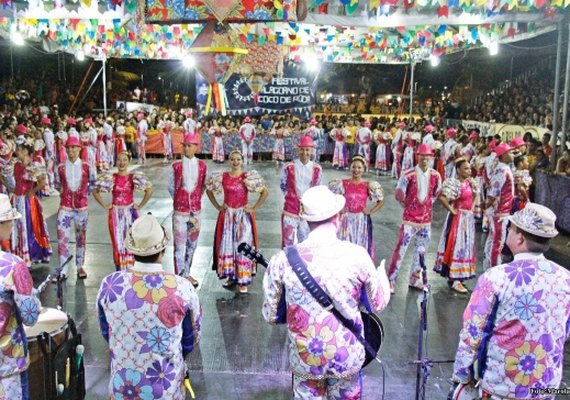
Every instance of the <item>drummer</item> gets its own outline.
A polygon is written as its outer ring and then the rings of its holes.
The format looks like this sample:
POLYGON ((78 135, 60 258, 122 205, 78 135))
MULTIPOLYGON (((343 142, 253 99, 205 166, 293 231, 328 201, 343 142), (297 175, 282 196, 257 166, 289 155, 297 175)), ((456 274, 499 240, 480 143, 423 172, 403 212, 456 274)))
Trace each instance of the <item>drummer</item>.
MULTIPOLYGON (((14 255, 0 250, 0 399, 7 399, 16 400, 28 398, 28 378, 27 369, 29 365, 29 360, 26 336, 23 325, 32 326, 38 321, 41 305, 38 297, 38 293, 33 287, 33 282, 28 268, 22 259, 14 255)), ((9 240, 12 230, 13 220, 21 217, 20 213, 11 206, 8 196, 0 193, 0 240, 9 240)))

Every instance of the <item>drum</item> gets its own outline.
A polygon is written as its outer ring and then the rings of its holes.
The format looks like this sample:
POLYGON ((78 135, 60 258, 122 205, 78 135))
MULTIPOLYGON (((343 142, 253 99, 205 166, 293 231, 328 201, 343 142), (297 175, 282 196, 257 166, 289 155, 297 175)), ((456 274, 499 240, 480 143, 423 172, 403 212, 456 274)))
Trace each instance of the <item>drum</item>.
POLYGON ((48 375, 48 370, 49 360, 46 360, 38 341, 38 336, 43 332, 47 332, 58 346, 62 345, 66 340, 68 336, 68 317, 64 312, 51 308, 42 308, 38 321, 35 325, 30 327, 24 326, 27 338, 30 361, 30 365, 28 369, 29 382, 30 400, 43 400, 47 397, 48 390, 47 386, 52 381, 48 375))
POLYGON ((458 384, 450 389, 447 399, 450 400, 480 400, 481 396, 478 388, 475 384, 475 381, 467 384, 458 384))

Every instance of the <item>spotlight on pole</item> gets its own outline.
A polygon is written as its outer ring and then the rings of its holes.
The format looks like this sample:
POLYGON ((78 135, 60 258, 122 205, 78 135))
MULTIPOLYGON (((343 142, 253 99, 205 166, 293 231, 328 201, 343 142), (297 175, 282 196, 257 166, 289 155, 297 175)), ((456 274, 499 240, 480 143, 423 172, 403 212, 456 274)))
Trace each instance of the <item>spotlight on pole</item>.
POLYGON ((492 56, 494 56, 498 54, 499 50, 499 46, 497 42, 491 42, 489 45, 489 54, 492 56))
POLYGON ((11 33, 11 40, 14 44, 19 46, 24 45, 24 39, 21 33, 16 31, 15 31, 11 33))
POLYGON ((315 72, 319 70, 320 66, 320 63, 318 58, 313 54, 304 54, 303 59, 304 65, 307 70, 315 72))
POLYGON ((83 51, 81 50, 80 50, 75 54, 75 58, 79 61, 84 61, 85 59, 85 55, 83 51))
POLYGON ((440 63, 440 58, 438 56, 434 55, 433 54, 430 58, 430 60, 432 67, 437 67, 440 63))
POLYGON ((192 69, 195 65, 195 60, 191 55, 187 55, 182 58, 182 60, 183 66, 187 69, 192 69))

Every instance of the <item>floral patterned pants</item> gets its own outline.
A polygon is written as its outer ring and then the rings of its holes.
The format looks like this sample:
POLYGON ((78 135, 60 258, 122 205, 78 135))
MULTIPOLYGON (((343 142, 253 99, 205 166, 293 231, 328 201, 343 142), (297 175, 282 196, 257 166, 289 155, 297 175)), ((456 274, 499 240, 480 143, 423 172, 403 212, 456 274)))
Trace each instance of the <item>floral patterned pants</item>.
POLYGON ((389 268, 388 277, 391 283, 395 284, 397 280, 403 259, 406 253, 408 247, 414 237, 414 251, 410 273, 409 285, 414 286, 418 286, 422 283, 421 268, 419 261, 419 257, 418 248, 423 247, 427 251, 430 242, 431 234, 431 225, 418 227, 403 223, 400 228, 398 241, 395 249, 393 253, 389 268))
POLYGON ((253 141, 248 144, 243 140, 242 141, 242 150, 244 165, 251 164, 253 161, 253 141))
POLYGON ((505 244, 508 224, 509 222, 507 218, 502 217, 492 216, 489 220, 489 232, 484 249, 484 257, 483 266, 485 270, 498 265, 502 264, 502 251, 505 244))
POLYGON ((76 210, 69 210, 59 209, 57 216, 57 227, 58 249, 60 265, 64 263, 70 255, 69 244, 71 232, 71 224, 74 223, 75 227, 76 253, 75 262, 77 269, 83 268, 84 264, 86 247, 86 237, 88 218, 88 210, 84 210, 80 211, 76 210))
POLYGON ((196 249, 201 225, 201 217, 200 213, 193 213, 183 214, 174 212, 173 217, 174 249, 174 261, 175 273, 183 277, 188 277, 190 274, 190 269, 194 253, 196 249))
POLYGON ((309 231, 309 227, 307 222, 299 217, 294 217, 286 214, 282 214, 281 222, 282 230, 282 248, 293 245, 296 243, 299 243, 303 241, 308 237, 309 231), (297 242, 295 242, 295 235, 297 238, 297 242))
POLYGON ((305 380, 294 375, 293 378, 293 384, 294 400, 359 400, 362 398, 361 387, 361 374, 357 374, 353 376, 345 379, 339 379, 331 378, 319 380, 305 380))

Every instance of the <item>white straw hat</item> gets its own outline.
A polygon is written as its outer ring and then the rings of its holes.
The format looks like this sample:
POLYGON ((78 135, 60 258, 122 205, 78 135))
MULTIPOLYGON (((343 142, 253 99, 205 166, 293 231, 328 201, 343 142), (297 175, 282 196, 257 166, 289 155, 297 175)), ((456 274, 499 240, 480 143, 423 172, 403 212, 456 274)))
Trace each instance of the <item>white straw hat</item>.
POLYGON ((313 222, 322 221, 332 217, 340 212, 344 208, 346 200, 345 200, 344 196, 335 194, 325 185, 320 185, 308 189, 303 195, 301 199, 301 210, 300 217, 308 221, 313 222))
POLYGON ((545 238, 552 238, 558 235, 558 231, 555 227, 556 215, 548 208, 539 204, 528 202, 524 209, 516 212, 507 218, 520 229, 534 235, 545 238))
POLYGON ((142 256, 148 256, 156 254, 162 251, 166 246, 170 239, 169 235, 163 226, 161 226, 153 215, 149 213, 138 218, 129 229, 127 234, 125 248, 135 255, 142 256))
POLYGON ((4 194, 0 194, 0 222, 3 222, 21 218, 21 214, 14 208, 13 208, 11 204, 8 196, 4 194))

